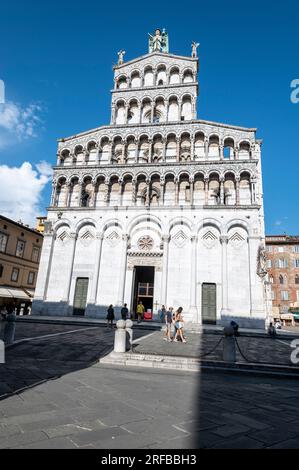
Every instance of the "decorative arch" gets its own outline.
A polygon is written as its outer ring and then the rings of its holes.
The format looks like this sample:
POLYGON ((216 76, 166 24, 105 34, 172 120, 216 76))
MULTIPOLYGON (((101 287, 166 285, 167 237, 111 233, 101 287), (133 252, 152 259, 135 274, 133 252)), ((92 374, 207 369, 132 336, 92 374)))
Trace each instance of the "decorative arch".
POLYGON ((127 234, 131 234, 135 226, 136 226, 140 223, 145 222, 152 222, 160 228, 161 233, 164 233, 164 225, 162 221, 156 216, 152 214, 146 213, 137 216, 128 224, 127 229, 127 234))
POLYGON ((86 225, 92 225, 95 229, 97 228, 97 224, 95 220, 91 218, 86 218, 84 219, 83 219, 76 224, 75 227, 76 234, 78 234, 81 228, 82 228, 86 225))

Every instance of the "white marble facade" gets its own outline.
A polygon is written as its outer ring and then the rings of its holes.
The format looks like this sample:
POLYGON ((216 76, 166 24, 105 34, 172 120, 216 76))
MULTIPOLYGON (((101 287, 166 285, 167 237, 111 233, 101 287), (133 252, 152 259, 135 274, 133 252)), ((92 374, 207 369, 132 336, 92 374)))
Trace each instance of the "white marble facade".
POLYGON ((77 278, 88 279, 84 316, 103 317, 109 304, 120 307, 125 301, 132 310, 134 303, 134 277, 138 266, 154 267, 153 311, 157 312, 161 305, 183 307, 186 321, 202 323, 206 315, 202 296, 206 285, 214 286, 215 298, 215 322, 222 323, 235 319, 244 326, 263 327, 266 319, 265 279, 263 270, 264 224, 261 167, 261 141, 256 138, 256 129, 246 128, 201 120, 196 117, 198 60, 196 50, 192 50, 192 57, 184 57, 160 51, 158 41, 156 50, 134 60, 123 62, 122 54, 114 70, 114 84, 110 124, 59 141, 57 164, 54 168, 53 187, 33 308, 33 313, 49 315, 72 315, 77 278))

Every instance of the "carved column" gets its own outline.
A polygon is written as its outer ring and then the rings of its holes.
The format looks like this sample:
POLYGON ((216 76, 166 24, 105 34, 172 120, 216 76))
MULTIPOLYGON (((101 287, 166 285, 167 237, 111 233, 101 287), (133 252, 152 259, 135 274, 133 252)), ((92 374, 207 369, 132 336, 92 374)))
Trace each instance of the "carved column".
POLYGON ((167 288, 168 268, 168 260, 169 246, 169 242, 170 238, 169 235, 164 235, 162 236, 163 246, 163 260, 162 275, 161 296, 161 304, 163 305, 167 305, 167 288))
POLYGON ((208 159, 209 149, 209 140, 206 138, 204 142, 205 155, 205 159, 208 159))
POLYGON ((163 140, 162 155, 162 161, 165 162, 166 160, 166 149, 167 141, 165 137, 163 140))
POLYGON ((92 186, 92 191, 90 195, 88 203, 88 207, 94 207, 95 195, 95 182, 93 178, 91 182, 92 186))
POLYGON ((235 179, 236 183, 236 205, 240 205, 240 177, 236 177, 235 179))
POLYGON ((146 179, 146 193, 145 202, 145 206, 148 207, 150 206, 150 179, 146 179))
POLYGON ((221 145, 219 147, 219 154, 220 160, 223 160, 224 158, 224 147, 225 146, 221 145))
POLYGON ((97 203, 98 191, 98 181, 96 180, 94 184, 94 190, 93 203, 93 207, 95 208, 97 203))
POLYGON ((114 104, 112 104, 111 109, 111 125, 115 125, 116 119, 116 109, 114 104))
POLYGON ((205 199, 205 205, 208 205, 209 201, 208 200, 209 192, 208 194, 209 186, 209 178, 204 178, 204 183, 205 199))
POLYGON ((139 114, 138 122, 141 123, 142 123, 142 103, 140 103, 139 114))
POLYGON ((100 164, 100 154, 101 156, 102 149, 100 145, 98 145, 97 153, 96 158, 96 163, 97 165, 100 164))
POLYGON ((150 123, 153 123, 154 118, 154 114, 155 104, 153 101, 151 105, 151 110, 150 123))
POLYGON ((174 180, 175 186, 175 205, 178 205, 179 203, 179 178, 177 177, 176 176, 174 180))
POLYGON ((220 204, 223 205, 224 203, 224 179, 222 176, 220 179, 220 204))
POLYGON ((198 238, 196 235, 192 235, 191 238, 191 251, 190 268, 191 272, 190 291, 190 301, 189 314, 191 314, 193 318, 192 319, 193 323, 197 321, 197 312, 198 314, 196 301, 197 281, 197 244, 198 238))
POLYGON ((79 180, 79 184, 78 197, 78 207, 81 207, 82 205, 82 198, 83 186, 83 182, 79 180))
POLYGON ((69 246, 70 256, 68 265, 67 266, 64 273, 65 283, 65 287, 63 299, 64 302, 69 303, 69 299, 71 283, 72 279, 73 270, 73 266, 75 254, 76 247, 77 235, 74 231, 70 233, 69 246))
POLYGON ((189 179, 190 189, 190 205, 192 206, 194 203, 194 177, 192 176, 191 175, 189 179))
POLYGON ((98 287, 98 282, 100 269, 102 246, 104 236, 103 233, 97 233, 96 236, 96 246, 94 262, 95 262, 94 266, 94 270, 92 282, 91 294, 90 299, 90 303, 95 304, 96 302, 98 287))
POLYGON ((179 162, 180 160, 180 137, 178 136, 176 140, 176 161, 179 162))
POLYGON ((119 198, 119 206, 122 206, 123 189, 124 187, 124 181, 120 178, 118 182, 119 184, 119 194, 118 192, 119 198))
POLYGON ((51 202, 51 206, 56 206, 56 200, 57 188, 57 184, 55 180, 53 180, 52 185, 52 189, 51 202))
POLYGON ((222 246, 222 313, 226 314, 228 307, 228 279, 227 258, 227 252, 228 236, 224 235, 226 236, 220 236, 220 242, 222 246))
POLYGON ((138 157, 139 147, 139 143, 138 138, 135 143, 136 147, 135 148, 135 163, 138 163, 138 157))
POLYGON ((150 139, 148 140, 149 146, 149 150, 148 159, 148 163, 151 163, 152 161, 152 140, 150 139))
POLYGON ((182 109, 182 101, 180 100, 178 100, 178 121, 181 121, 182 109))
POLYGON ((105 185, 106 187, 104 197, 104 201, 107 207, 108 205, 109 207, 109 198, 110 200, 109 196, 110 184, 109 180, 105 180, 105 185))
POLYGON ((122 164, 126 163, 126 143, 124 140, 122 143, 122 153, 121 160, 122 164))
POLYGON ((190 153, 191 161, 195 160, 194 159, 194 155, 195 151, 194 153, 195 150, 194 145, 195 147, 195 142, 194 135, 192 135, 191 138, 191 151, 190 153))
POLYGON ((238 160, 239 154, 237 145, 235 148, 234 146, 234 159, 237 160, 238 160))
POLYGON ((196 119, 196 97, 193 97, 192 100, 192 119, 196 119))
POLYGON ((168 122, 168 118, 169 106, 169 101, 167 98, 165 101, 165 121, 168 122))
POLYGON ((160 179, 161 195, 161 205, 165 206, 164 205, 165 189, 165 182, 164 178, 162 178, 160 179))
POLYGON ((255 204, 256 202, 256 180, 255 178, 251 178, 250 182, 251 196, 251 204, 255 204))
POLYGON ((123 234, 122 237, 122 250, 121 259, 120 274, 119 283, 118 294, 118 298, 117 305, 119 306, 123 305, 124 301, 125 280, 126 276, 127 264, 126 266, 127 256, 127 248, 129 236, 128 234, 123 234))
POLYGON ((111 164, 112 163, 113 147, 113 143, 111 139, 109 142, 108 160, 108 164, 111 164))
POLYGON ((132 182, 132 205, 136 205, 137 201, 137 179, 134 179, 133 177, 132 182))
POLYGON ((125 124, 128 124, 128 115, 129 105, 127 104, 125 104, 125 124))

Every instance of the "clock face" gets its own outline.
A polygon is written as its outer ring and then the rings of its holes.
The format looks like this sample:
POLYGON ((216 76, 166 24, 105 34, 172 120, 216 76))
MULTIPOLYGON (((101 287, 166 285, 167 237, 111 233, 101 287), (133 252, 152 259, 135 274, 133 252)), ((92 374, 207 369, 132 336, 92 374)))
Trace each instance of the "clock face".
POLYGON ((144 236, 139 239, 137 244, 139 249, 142 250, 146 251, 150 251, 153 247, 154 243, 153 239, 149 236, 144 236))

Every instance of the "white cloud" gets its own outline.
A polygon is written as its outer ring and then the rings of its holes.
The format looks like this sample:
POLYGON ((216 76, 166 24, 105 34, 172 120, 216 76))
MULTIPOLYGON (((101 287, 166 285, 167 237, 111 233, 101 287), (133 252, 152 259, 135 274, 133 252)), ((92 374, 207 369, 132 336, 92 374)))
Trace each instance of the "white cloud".
POLYGON ((42 125, 40 114, 43 108, 38 104, 31 104, 26 107, 24 107, 12 102, 8 102, 0 105, 0 148, 3 148, 13 142, 19 141, 20 142, 26 139, 36 137, 38 128, 42 125))
POLYGON ((52 171, 49 163, 42 161, 36 165, 36 170, 29 162, 25 162, 19 167, 10 167, 6 165, 0 165, 0 213, 5 216, 17 221, 21 221, 34 227, 36 222, 35 217, 45 212, 40 208, 41 200, 41 195, 43 190, 51 177, 52 171))

